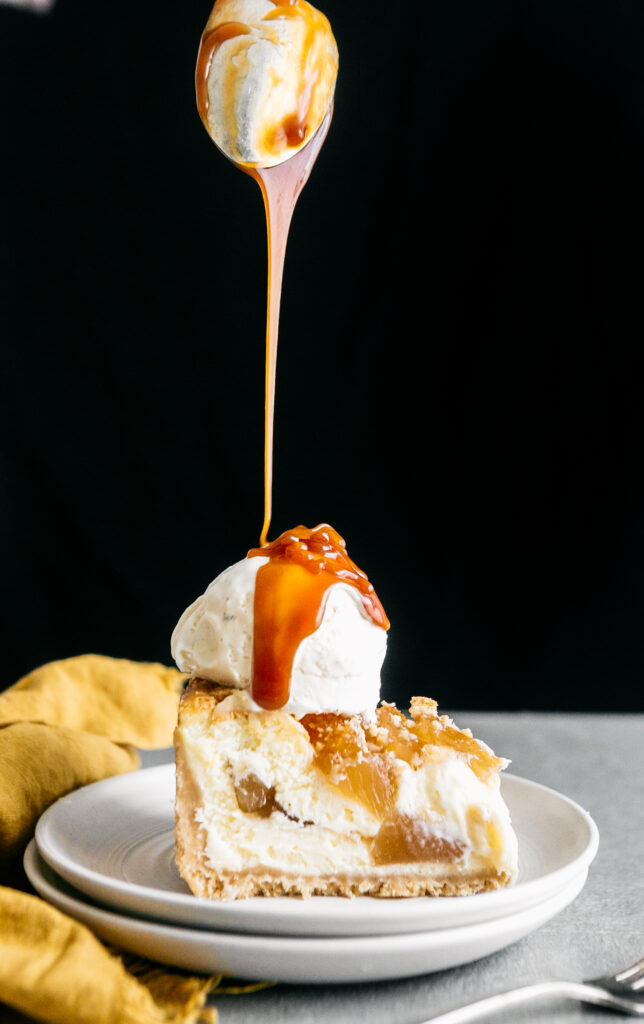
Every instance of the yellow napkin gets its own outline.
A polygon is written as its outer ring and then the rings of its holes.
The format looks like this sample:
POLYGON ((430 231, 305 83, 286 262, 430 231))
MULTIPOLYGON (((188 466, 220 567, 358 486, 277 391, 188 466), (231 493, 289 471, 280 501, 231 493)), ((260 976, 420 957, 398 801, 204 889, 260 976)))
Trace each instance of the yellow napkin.
POLYGON ((0 999, 34 1018, 59 1024, 198 1024, 216 1020, 216 1011, 204 1009, 205 998, 217 979, 191 977, 149 966, 139 980, 83 926, 37 898, 15 890, 0 887, 0 999))
POLYGON ((85 784, 138 768, 139 759, 132 747, 156 748, 170 745, 177 715, 178 701, 184 678, 177 670, 157 664, 136 663, 92 654, 51 663, 40 667, 0 695, 0 868, 21 856, 41 813, 57 798, 85 784))
MULTIPOLYGON (((170 746, 184 677, 175 668, 88 655, 43 665, 0 695, 0 866, 6 875, 18 862, 41 813, 56 799, 86 783, 138 768, 139 760, 133 746, 152 748, 170 746)), ((35 896, 0 885, 0 999, 35 1018, 60 1024, 196 1024, 216 1020, 216 1011, 204 1008, 207 993, 222 980, 200 978, 110 953, 89 930, 35 896)))

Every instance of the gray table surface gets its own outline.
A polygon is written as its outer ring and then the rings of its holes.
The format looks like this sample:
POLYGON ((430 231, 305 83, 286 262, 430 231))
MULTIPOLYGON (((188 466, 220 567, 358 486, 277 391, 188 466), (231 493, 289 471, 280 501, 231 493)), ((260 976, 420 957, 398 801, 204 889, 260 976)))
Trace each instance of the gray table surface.
MULTIPOLYGON (((511 772, 555 788, 575 800, 594 817, 600 832, 600 848, 583 891, 571 905, 536 932, 500 952, 463 967, 401 981, 341 986, 304 986, 280 985, 255 993, 216 999, 221 1024, 339 1024, 361 1018, 372 1024, 419 1024, 436 1014, 493 993, 546 978, 580 980, 616 970, 644 956, 644 716, 523 713, 460 713, 453 715, 460 726, 470 726, 475 734, 512 761, 511 772)), ((610 1019, 604 1011, 558 1000, 511 1010, 492 1019, 505 1022, 544 1021, 556 1023, 610 1019)), ((167 760, 167 751, 145 754, 144 763, 151 764, 167 760)), ((27 1018, 0 1009, 0 1020, 19 1022, 27 1018)))

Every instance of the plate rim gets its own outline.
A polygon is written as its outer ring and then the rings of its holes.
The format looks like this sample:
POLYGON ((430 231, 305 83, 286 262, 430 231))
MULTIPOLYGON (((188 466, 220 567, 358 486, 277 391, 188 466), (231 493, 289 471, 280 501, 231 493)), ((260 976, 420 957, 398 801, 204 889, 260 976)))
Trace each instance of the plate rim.
MULTIPOLYGON (((144 778, 146 783, 173 776, 175 763, 170 762, 107 778, 78 789, 59 799, 44 812, 36 825, 35 840, 39 853, 51 869, 75 889, 117 911, 121 910, 153 916, 157 920, 183 926, 177 915, 183 910, 195 912, 195 902, 204 916, 211 910, 214 918, 232 913, 240 923, 223 925, 215 920, 197 925, 202 929, 217 927, 232 931, 237 927, 250 930, 249 919, 258 915, 265 921, 265 927, 280 925, 285 935, 289 924, 306 918, 309 928, 312 907, 328 922, 317 927, 316 934, 325 935, 324 928, 344 918, 344 908, 352 907, 353 912, 346 928, 370 925, 369 911, 365 909, 360 926, 355 919, 361 919, 360 908, 374 905, 369 896, 347 900, 337 897, 313 897, 308 900, 284 897, 277 900, 213 901, 187 893, 181 893, 123 880, 79 863, 52 841, 48 830, 63 806, 87 798, 88 792, 127 785, 133 775, 144 778), (136 909, 127 903, 134 900, 136 909)), ((465 918, 475 905, 483 920, 493 920, 514 912, 514 903, 519 902, 522 908, 538 903, 563 887, 583 869, 588 869, 596 854, 599 842, 598 829, 590 814, 569 797, 541 783, 509 773, 502 777, 502 783, 542 792, 564 804, 580 826, 583 822, 587 830, 586 842, 582 851, 573 859, 550 872, 503 889, 463 896, 449 897, 450 909, 460 907, 455 924, 430 923, 425 920, 430 906, 424 897, 406 900, 378 901, 378 912, 372 918, 386 917, 392 904, 397 907, 399 914, 391 913, 392 921, 388 935, 401 931, 395 918, 402 916, 407 919, 404 931, 423 931, 459 926, 458 915, 462 910, 465 918), (522 894, 515 900, 511 894, 522 894)))
POLYGON ((68 903, 84 908, 96 918, 105 918, 115 922, 127 922, 133 931, 141 933, 154 932, 171 938, 175 936, 200 938, 205 942, 213 940, 236 944, 240 950, 260 942, 280 952, 295 952, 304 942, 310 951, 330 951, 353 952, 357 947, 366 952, 382 944, 401 952, 422 938, 430 945, 441 947, 466 937, 490 936, 490 932, 501 932, 511 922, 520 922, 542 916, 546 903, 553 902, 558 908, 552 916, 562 910, 580 894, 587 882, 588 868, 582 868, 561 889, 550 893, 546 900, 492 921, 484 921, 447 928, 392 934, 345 936, 323 936, 267 935, 260 933, 238 933, 222 930, 197 928, 138 917, 96 904, 75 890, 51 868, 40 854, 33 838, 25 850, 23 862, 30 881, 36 878, 44 888, 53 890, 68 903), (74 890, 69 894, 43 875, 39 868, 38 859, 42 861, 49 872, 67 888, 74 890))

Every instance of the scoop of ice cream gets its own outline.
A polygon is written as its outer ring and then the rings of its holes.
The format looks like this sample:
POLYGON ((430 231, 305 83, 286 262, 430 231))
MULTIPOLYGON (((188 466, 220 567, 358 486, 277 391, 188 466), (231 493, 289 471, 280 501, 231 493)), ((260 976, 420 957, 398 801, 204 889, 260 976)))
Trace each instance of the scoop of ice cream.
MULTIPOLYGON (((294 658, 290 683, 290 698, 282 709, 299 717, 309 713, 331 712, 353 714, 373 712, 380 698, 380 673, 386 650, 387 633, 368 616, 358 591, 350 585, 338 582, 327 590, 323 616, 318 628, 300 642, 294 658)), ((181 617, 172 635, 172 654, 181 671, 228 686, 251 690, 254 626, 254 598, 257 573, 270 559, 255 555, 238 562, 219 575, 181 617)))
POLYGON ((206 129, 220 149, 235 163, 259 167, 269 167, 283 162, 304 146, 320 126, 332 102, 338 66, 337 46, 327 18, 305 0, 217 0, 202 37, 196 72, 197 105, 206 129))

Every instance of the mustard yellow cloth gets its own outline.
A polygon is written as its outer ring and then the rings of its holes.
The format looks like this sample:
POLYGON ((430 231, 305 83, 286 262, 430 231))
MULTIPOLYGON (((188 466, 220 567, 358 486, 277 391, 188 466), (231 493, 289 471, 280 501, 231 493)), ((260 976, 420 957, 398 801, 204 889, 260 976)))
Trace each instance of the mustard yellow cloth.
POLYGON ((140 763, 132 745, 145 749, 170 746, 177 714, 178 700, 184 678, 177 670, 157 664, 136 663, 91 654, 54 662, 38 668, 0 695, 0 868, 21 856, 41 813, 60 796, 90 782, 135 769, 140 763))
MULTIPOLYGON (((172 667, 87 655, 43 665, 0 695, 0 883, 6 882, 19 861, 41 813, 58 798, 82 785, 137 768, 140 762, 133 747, 152 748, 170 746, 184 677, 172 667)), ((37 1019, 62 1024, 198 1024, 216 1020, 215 1010, 205 1008, 206 995, 221 979, 198 978, 111 953, 84 927, 38 898, 20 890, 0 885, 0 1000, 37 1019)))

